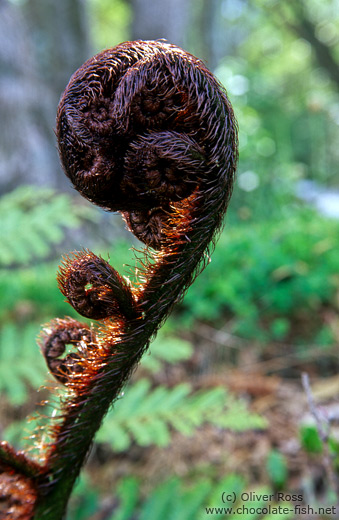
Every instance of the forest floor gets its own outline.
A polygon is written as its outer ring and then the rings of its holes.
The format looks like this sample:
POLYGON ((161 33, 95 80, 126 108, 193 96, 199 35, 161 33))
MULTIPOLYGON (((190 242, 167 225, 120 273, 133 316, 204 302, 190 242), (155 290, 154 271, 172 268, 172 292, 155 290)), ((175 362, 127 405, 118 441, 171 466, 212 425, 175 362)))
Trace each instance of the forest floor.
MULTIPOLYGON (((245 400, 249 410, 261 416, 267 425, 260 429, 240 431, 225 430, 209 424, 198 427, 193 436, 188 437, 173 431, 170 444, 164 448, 155 446, 145 447, 132 444, 129 449, 121 453, 115 453, 105 444, 95 443, 85 469, 88 480, 98 492, 102 506, 89 520, 107 520, 116 506, 116 499, 112 493, 121 478, 132 475, 140 479, 142 496, 147 497, 153 488, 174 474, 188 484, 200 477, 212 478, 214 482, 221 481, 226 475, 235 474, 244 478, 248 490, 264 488, 289 494, 302 494, 304 504, 333 505, 333 497, 339 497, 339 366, 338 345, 326 346, 296 346, 278 343, 264 345, 242 340, 201 322, 193 331, 182 336, 194 346, 194 356, 187 361, 174 364, 165 364, 162 370, 151 376, 154 386, 162 385, 173 387, 183 382, 189 382, 195 390, 223 387, 236 397, 245 400), (279 453, 283 460, 283 468, 278 467, 276 471, 285 471, 280 488, 273 482, 267 466, 271 451, 279 453), (329 432, 329 443, 313 437, 319 428, 329 432), (306 374, 310 384, 308 395, 302 382, 302 374, 306 374)), ((32 412, 32 404, 36 398, 35 394, 23 407, 10 407, 4 400, 0 401, 0 423, 6 427, 14 420, 22 420, 32 412)), ((143 370, 140 366, 132 378, 137 379, 143 376, 143 370)), ((304 518, 320 519, 336 517, 312 515, 304 518)))
MULTIPOLYGON (((177 475, 189 482, 193 478, 209 474, 217 479, 232 473, 243 476, 250 488, 272 487, 267 470, 267 461, 270 453, 275 450, 283 456, 286 472, 286 478, 281 489, 286 494, 302 494, 304 504, 328 504, 335 496, 339 497, 338 466, 338 453, 332 454, 326 441, 320 447, 311 439, 302 439, 301 428, 311 426, 311 431, 317 431, 318 427, 329 429, 331 441, 339 444, 339 401, 338 346, 329 347, 325 350, 319 347, 310 347, 297 354, 292 346, 278 344, 262 346, 249 343, 245 345, 228 335, 202 324, 189 339, 196 345, 193 359, 186 363, 170 366, 155 376, 154 383, 173 386, 188 379, 196 389, 211 388, 221 386, 229 390, 233 395, 245 399, 251 411, 257 413, 266 420, 266 428, 238 433, 208 425, 198 428, 192 438, 174 432, 171 443, 167 448, 133 446, 126 453, 119 455, 106 452, 103 446, 93 451, 87 466, 92 482, 101 483, 101 491, 108 496, 114 485, 122 476, 134 475, 142 480, 144 496, 155 486, 170 475, 177 475), (308 396, 302 383, 302 373, 306 373, 310 385, 308 396)), ((305 518, 319 519, 328 517, 313 515, 305 518)), ((92 520, 105 518, 99 515, 92 520)))

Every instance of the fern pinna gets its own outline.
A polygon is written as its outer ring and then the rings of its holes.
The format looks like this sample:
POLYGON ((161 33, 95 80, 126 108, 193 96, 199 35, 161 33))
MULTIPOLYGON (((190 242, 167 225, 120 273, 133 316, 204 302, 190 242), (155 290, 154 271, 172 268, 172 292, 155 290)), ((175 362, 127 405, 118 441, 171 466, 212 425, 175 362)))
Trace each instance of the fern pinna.
POLYGON ((17 453, 4 441, 0 446, 0 497, 11 519, 38 519, 55 520, 63 518, 72 488, 103 418, 173 306, 208 262, 211 245, 221 227, 232 189, 237 158, 237 128, 232 108, 224 90, 200 60, 175 46, 161 41, 137 41, 124 43, 102 52, 86 62, 72 77, 60 101, 57 117, 57 133, 61 160, 66 174, 80 193, 89 200, 107 210, 120 212, 132 233, 146 245, 142 266, 137 273, 137 283, 132 284, 102 258, 87 250, 70 254, 64 258, 58 276, 60 290, 78 313, 100 323, 90 326, 71 319, 56 319, 44 327, 40 341, 42 350, 52 375, 67 388, 59 414, 52 419, 51 441, 43 447, 38 462, 21 453, 17 453), (71 344, 71 353, 65 350, 71 344))

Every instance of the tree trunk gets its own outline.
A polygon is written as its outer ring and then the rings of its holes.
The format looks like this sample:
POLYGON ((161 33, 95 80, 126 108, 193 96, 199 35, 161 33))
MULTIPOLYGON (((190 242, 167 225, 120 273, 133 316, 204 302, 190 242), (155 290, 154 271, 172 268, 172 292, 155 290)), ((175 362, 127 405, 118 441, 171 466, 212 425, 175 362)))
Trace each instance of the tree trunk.
POLYGON ((164 0, 160 1, 148 0, 131 0, 133 16, 131 29, 132 39, 159 39, 163 38, 174 44, 183 47, 187 47, 191 8, 191 0, 164 0))
POLYGON ((68 186, 59 164, 54 131, 57 104, 70 76, 90 54, 83 8, 81 0, 29 0, 21 7, 5 0, 0 3, 0 117, 2 128, 0 135, 0 193, 13 189, 17 184, 29 183, 54 186, 59 188, 68 186))

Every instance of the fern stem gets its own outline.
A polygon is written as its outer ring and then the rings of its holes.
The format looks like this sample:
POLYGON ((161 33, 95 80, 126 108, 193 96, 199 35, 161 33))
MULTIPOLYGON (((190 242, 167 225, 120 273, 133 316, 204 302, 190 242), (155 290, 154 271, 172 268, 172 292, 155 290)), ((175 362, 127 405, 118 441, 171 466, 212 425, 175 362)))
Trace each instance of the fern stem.
POLYGON ((68 388, 62 404, 60 418, 54 422, 52 437, 41 473, 45 478, 33 480, 37 490, 34 519, 59 520, 63 518, 74 483, 87 456, 95 434, 110 406, 117 398, 150 342, 176 302, 181 299, 189 286, 207 263, 209 249, 222 225, 224 215, 231 195, 237 158, 237 128, 232 108, 224 90, 200 60, 173 45, 156 41, 125 42, 88 60, 72 77, 58 106, 57 129, 60 155, 66 174, 80 193, 94 203, 112 211, 120 211, 129 228, 147 247, 139 285, 133 288, 104 260, 88 251, 65 257, 58 276, 59 287, 69 302, 81 315, 94 320, 101 320, 99 328, 94 330, 72 319, 54 320, 43 334, 42 350, 52 374, 68 388), (73 344, 73 351, 64 355, 68 344, 73 344))

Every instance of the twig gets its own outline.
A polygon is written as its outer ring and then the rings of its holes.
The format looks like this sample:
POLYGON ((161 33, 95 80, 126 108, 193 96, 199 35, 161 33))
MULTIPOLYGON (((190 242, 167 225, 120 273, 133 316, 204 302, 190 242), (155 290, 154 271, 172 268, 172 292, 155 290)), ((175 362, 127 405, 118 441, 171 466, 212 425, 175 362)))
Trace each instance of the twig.
POLYGON ((330 436, 330 424, 328 418, 316 404, 313 397, 308 374, 304 372, 302 374, 302 383, 307 399, 310 411, 315 421, 318 433, 323 445, 324 451, 323 459, 330 487, 333 491, 339 500, 339 481, 333 466, 333 459, 330 452, 329 440, 330 436))

